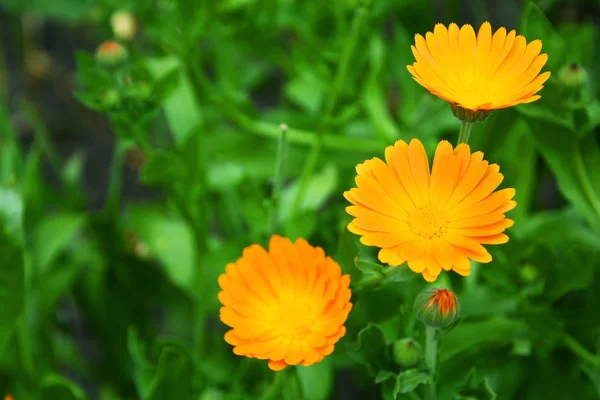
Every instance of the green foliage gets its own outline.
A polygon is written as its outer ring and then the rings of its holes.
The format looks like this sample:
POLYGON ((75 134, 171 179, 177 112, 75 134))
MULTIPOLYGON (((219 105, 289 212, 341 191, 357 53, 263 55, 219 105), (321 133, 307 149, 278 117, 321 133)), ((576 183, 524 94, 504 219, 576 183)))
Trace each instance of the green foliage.
POLYGON ((498 15, 483 2, 448 1, 440 11, 427 1, 363 0, 308 1, 208 0, 0 0, 4 23, 0 60, 0 337, 0 398, 10 393, 16 400, 58 399, 143 400, 322 400, 347 398, 422 399, 434 382, 441 400, 600 398, 600 274, 600 145, 599 58, 597 14, 582 21, 562 17, 595 12, 581 4, 552 0, 505 2, 501 19, 529 40, 541 39, 549 60, 543 70, 552 72, 537 102, 494 111, 487 122, 474 125, 468 145, 502 168, 504 187, 515 188, 517 207, 506 215, 516 222, 507 232, 510 243, 487 247, 494 258, 490 264, 472 263, 473 274, 466 278, 443 271, 435 285, 456 292, 462 308, 460 320, 437 332, 439 352, 433 367, 418 353, 405 364, 394 359, 394 344, 405 338, 426 344, 425 330, 414 314, 414 299, 428 285, 405 264, 393 268, 380 263, 376 248, 365 246, 347 228, 350 219, 343 193, 354 185, 357 163, 384 155, 385 147, 400 139, 420 138, 431 158, 440 139, 455 143, 460 125, 446 102, 432 95, 414 81, 405 66, 413 63, 413 36, 431 31, 437 22, 463 22, 463 15, 472 15, 474 26, 489 18, 496 30, 498 15), (338 262, 351 279, 353 308, 345 325, 347 331, 330 356, 310 367, 294 366, 273 374, 262 360, 238 357, 223 337, 229 328, 220 321, 219 277, 250 243, 267 245, 273 217, 278 233, 293 239, 303 237, 338 262), (131 42, 121 42, 130 56, 121 66, 103 67, 93 57, 95 47, 114 36, 110 29, 111 14, 125 10, 138 20, 138 32, 131 42), (288 126, 283 186, 280 198, 272 198, 277 147, 282 122, 288 126), (578 62, 588 78, 580 88, 568 87, 558 71, 578 62), (67 92, 37 97, 51 86, 67 92), (105 155, 103 145, 115 140, 113 155, 105 155), (43 64, 49 81, 35 80, 43 64), (38 49, 51 57, 48 65, 40 61, 38 49), (134 166, 129 158, 137 152, 141 160, 134 166), (132 187, 149 189, 141 198, 132 187))

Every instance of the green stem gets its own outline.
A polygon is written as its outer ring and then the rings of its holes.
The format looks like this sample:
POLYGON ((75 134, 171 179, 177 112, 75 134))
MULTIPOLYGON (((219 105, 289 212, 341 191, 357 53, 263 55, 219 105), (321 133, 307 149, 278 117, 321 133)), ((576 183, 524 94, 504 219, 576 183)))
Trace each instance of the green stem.
POLYGON ((473 124, 472 122, 468 122, 463 120, 462 122, 461 120, 461 127, 458 139, 458 144, 464 143, 468 143, 469 136, 472 128, 473 124))
POLYGON ((588 362, 596 368, 600 368, 600 358, 597 357, 589 351, 574 338, 566 333, 563 338, 563 342, 567 348, 568 348, 580 358, 583 360, 588 362))
POLYGON ((259 400, 277 400, 281 399, 281 392, 284 386, 286 370, 274 372, 274 378, 273 382, 267 389, 263 394, 259 400))
POLYGON ((430 370, 432 375, 432 381, 426 386, 425 399, 428 400, 436 400, 437 396, 436 386, 435 381, 436 381, 437 351, 436 328, 426 326, 426 339, 425 358, 426 364, 430 370))
POLYGON ((286 139, 288 127, 284 123, 281 126, 281 133, 278 141, 278 145, 275 166, 273 188, 271 199, 270 231, 271 234, 275 234, 277 230, 279 211, 282 187, 285 175, 286 161, 286 139))
POLYGON ((590 181, 590 179, 582 157, 579 148, 575 148, 575 155, 573 159, 577 173, 577 176, 581 185, 581 187, 586 198, 594 213, 597 218, 596 222, 600 222, 600 202, 590 181))

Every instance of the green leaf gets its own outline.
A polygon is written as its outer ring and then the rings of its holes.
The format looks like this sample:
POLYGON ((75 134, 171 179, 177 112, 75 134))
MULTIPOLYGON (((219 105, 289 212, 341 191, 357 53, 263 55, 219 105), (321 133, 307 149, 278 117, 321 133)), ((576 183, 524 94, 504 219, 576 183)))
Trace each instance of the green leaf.
POLYGON ((554 28, 551 23, 537 5, 532 1, 528 1, 523 12, 521 22, 521 33, 530 41, 540 38, 543 42, 543 51, 547 53, 549 57, 547 64, 547 68, 551 70, 555 70, 560 67, 565 63, 566 45, 563 39, 554 28))
POLYGON ((395 386, 393 392, 394 400, 398 394, 403 394, 411 392, 416 389, 419 385, 423 384, 427 384, 432 380, 430 375, 415 368, 405 371, 401 373, 397 376, 395 386))
POLYGON ((365 366, 372 377, 377 377, 382 370, 386 371, 393 370, 393 366, 391 362, 387 346, 383 334, 379 328, 373 324, 369 324, 359 332, 357 342, 351 345, 348 353, 349 357, 356 362, 365 366))
POLYGON ((135 383, 136 388, 141 398, 146 399, 148 396, 156 371, 156 367, 147 361, 146 350, 138 335, 137 330, 132 327, 128 328, 127 343, 127 350, 133 362, 133 380, 135 383))
POLYGON ((188 176, 188 170, 183 162, 182 157, 170 151, 164 150, 157 150, 152 152, 147 162, 144 166, 141 175, 141 180, 148 185, 155 185, 168 187, 175 183, 180 182, 188 176))
POLYGON ((155 375, 148 394, 143 400, 163 400, 165 399, 184 400, 192 398, 192 385, 194 372, 194 368, 192 360, 188 352, 182 347, 173 343, 169 343, 162 346, 162 351, 161 351, 155 375))
POLYGON ((475 368, 472 368, 464 380, 456 390, 453 396, 453 399, 458 400, 493 400, 497 398, 496 393, 491 388, 487 377, 482 379, 477 379, 476 375, 475 368))
POLYGON ((355 270, 355 258, 359 255, 358 244, 358 237, 349 231, 344 227, 341 234, 339 235, 338 250, 336 260, 340 265, 344 273, 351 274, 351 278, 356 277, 353 273, 355 270))
POLYGON ((338 171, 334 164, 328 163, 322 171, 312 176, 309 181, 302 198, 299 203, 297 210, 293 210, 296 197, 301 183, 297 180, 283 191, 281 199, 281 205, 279 215, 280 221, 285 221, 292 216, 292 211, 300 212, 303 211, 314 211, 320 208, 334 192, 338 184, 338 171))
POLYGON ((2 268, 0 268, 0 320, 0 351, 4 348, 13 330, 15 324, 22 311, 24 300, 24 256, 22 224, 23 212, 23 206, 21 197, 16 191, 6 188, 0 188, 0 258, 2 262, 2 268))
POLYGON ((196 99, 189 79, 181 69, 181 66, 175 57, 166 57, 159 59, 152 59, 147 62, 147 66, 151 74, 156 82, 161 82, 168 78, 167 85, 174 85, 175 79, 179 83, 175 89, 169 90, 169 94, 165 98, 163 106, 171 131, 178 146, 184 144, 191 134, 197 134, 202 121, 201 109, 196 99), (175 70, 179 70, 179 77, 175 77, 175 70))
POLYGON ((327 357, 322 362, 306 367, 298 366, 296 370, 305 400, 327 400, 333 387, 333 366, 327 357))
POLYGON ((45 400, 81 400, 88 399, 84 391, 74 383, 67 379, 58 375, 52 374, 45 377, 42 383, 42 394, 41 398, 45 400))
POLYGON ((320 108, 322 104, 326 86, 324 80, 313 72, 315 70, 311 68, 299 68, 299 74, 289 82, 286 88, 287 97, 293 102, 304 109, 309 114, 314 115, 320 108))
POLYGON ((33 242, 37 273, 43 274, 49 269, 52 263, 63 249, 71 243, 74 235, 82 228, 85 220, 83 215, 76 213, 60 213, 45 218, 37 225, 33 233, 33 242))
POLYGON ((527 336, 528 332, 528 327, 525 322, 503 318, 495 318, 487 321, 479 322, 464 322, 460 324, 445 336, 440 348, 440 357, 442 362, 448 360, 465 351, 475 351, 477 346, 486 345, 505 345, 511 343, 516 339, 520 339, 527 336))
POLYGON ((129 210, 129 220, 133 230, 147 247, 151 256, 156 257, 161 263, 166 274, 175 285, 192 295, 195 291, 194 279, 196 267, 193 236, 188 226, 180 219, 168 217, 154 209, 150 207, 138 206, 132 206, 129 210))
POLYGON ((585 158, 582 154, 590 152, 598 152, 598 143, 588 142, 584 148, 579 144, 574 132, 562 129, 554 123, 549 122, 545 119, 529 117, 527 119, 537 147, 541 153, 551 171, 555 174, 560 190, 565 196, 585 217, 592 226, 600 226, 600 195, 595 192, 594 188, 592 171, 585 164, 585 158))

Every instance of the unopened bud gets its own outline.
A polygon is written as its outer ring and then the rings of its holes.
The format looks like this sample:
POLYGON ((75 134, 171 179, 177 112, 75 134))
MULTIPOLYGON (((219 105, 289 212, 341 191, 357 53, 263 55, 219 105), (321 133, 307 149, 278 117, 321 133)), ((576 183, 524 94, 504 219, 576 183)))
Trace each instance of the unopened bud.
POLYGON ((566 87, 571 89, 575 89, 579 88, 583 86, 587 83, 588 79, 588 75, 581 65, 576 63, 572 63, 564 66, 559 70, 558 76, 561 83, 566 87))
POLYGON ((137 31, 137 22, 134 16, 130 12, 124 11, 118 11, 113 14, 110 19, 110 23, 115 37, 121 40, 128 41, 132 40, 135 35, 137 31))
POLYGON ((445 327, 453 323, 460 316, 460 304, 457 298, 453 292, 447 289, 435 288, 428 288, 419 293, 415 300, 415 310, 417 318, 429 327, 438 328, 445 327))
POLYGON ((393 343, 393 355, 395 362, 399 365, 404 368, 409 368, 415 366, 420 361, 422 353, 421 350, 421 345, 412 338, 404 338, 397 341, 393 343))
POLYGON ((120 65, 127 61, 128 53, 125 47, 114 41, 105 41, 97 48, 95 56, 97 61, 101 66, 108 67, 115 67, 120 65))
POLYGON ((520 268, 519 273, 519 277, 520 277, 522 281, 529 283, 535 281, 539 276, 539 272, 537 268, 533 265, 529 264, 525 264, 520 268))

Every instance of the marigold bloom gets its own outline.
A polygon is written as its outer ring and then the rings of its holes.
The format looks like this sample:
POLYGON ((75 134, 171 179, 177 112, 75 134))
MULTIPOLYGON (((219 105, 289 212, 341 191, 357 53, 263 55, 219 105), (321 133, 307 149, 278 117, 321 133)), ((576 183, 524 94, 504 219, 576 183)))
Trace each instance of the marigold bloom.
POLYGON ((540 98, 536 93, 542 89, 544 82, 550 77, 550 71, 539 74, 548 59, 547 54, 540 54, 542 43, 539 39, 527 44, 525 37, 516 35, 515 29, 509 32, 503 27, 492 33, 490 22, 484 22, 476 35, 472 25, 467 24, 459 28, 454 22, 447 28, 442 24, 436 24, 433 34, 429 31, 424 39, 420 34, 415 35, 415 45, 411 47, 416 60, 415 64, 406 66, 415 80, 433 94, 455 105, 471 111, 500 109, 518 104, 532 102, 540 98))
POLYGON ((356 166, 358 175, 355 180, 357 187, 344 193, 345 198, 353 204, 345 209, 354 218, 347 228, 352 232, 361 236, 360 240, 364 245, 380 247, 378 258, 382 262, 395 267, 407 261, 410 269, 417 273, 421 273, 426 281, 434 282, 442 270, 453 270, 463 276, 470 274, 470 259, 482 263, 489 263, 493 258, 481 244, 500 244, 508 241, 508 237, 501 232, 514 224, 512 220, 505 218, 504 213, 515 207, 516 203, 510 199, 515 195, 515 189, 505 189, 494 192, 503 180, 503 175, 499 173, 499 166, 483 160, 483 152, 471 153, 468 144, 460 144, 454 149, 448 141, 441 141, 436 150, 431 173, 426 152, 421 142, 414 138, 409 145, 401 139, 385 150, 385 162, 376 157, 356 166))
POLYGON ((415 300, 415 311, 418 319, 428 326, 437 328, 447 326, 454 322, 460 315, 460 304, 454 293, 448 289, 432 288, 428 288, 419 293, 415 300))
POLYGON ((287 366, 299 364, 306 366, 316 363, 333 352, 335 343, 346 334, 345 322, 352 307, 349 275, 342 275, 340 265, 326 255, 321 248, 312 246, 302 238, 293 243, 288 239, 275 235, 270 239, 268 253, 262 246, 254 244, 246 248, 238 261, 227 265, 226 272, 219 277, 218 281, 222 290, 218 296, 223 306, 220 311, 220 319, 232 329, 226 333, 225 340, 234 347, 235 354, 252 358, 269 359, 268 366, 275 371, 283 369, 287 366))

